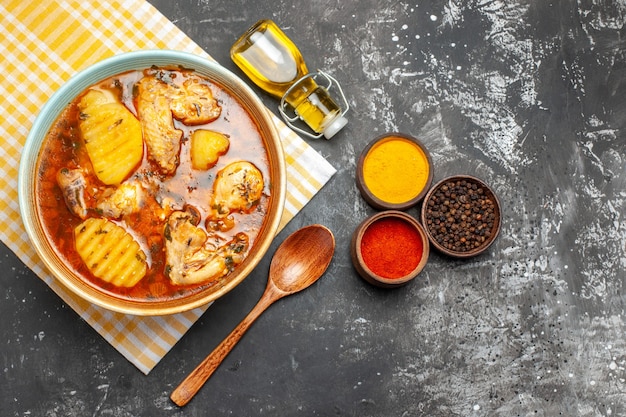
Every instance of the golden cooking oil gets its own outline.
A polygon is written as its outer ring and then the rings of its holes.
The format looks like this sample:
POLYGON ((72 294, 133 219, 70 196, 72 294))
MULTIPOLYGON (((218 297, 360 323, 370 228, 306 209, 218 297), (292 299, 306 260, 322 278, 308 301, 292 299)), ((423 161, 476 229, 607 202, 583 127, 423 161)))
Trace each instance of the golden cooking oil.
MULTIPOLYGON (((329 94, 327 88, 316 83, 317 75, 309 74, 304 59, 296 46, 272 20, 260 20, 238 39, 231 49, 231 58, 254 83, 270 94, 282 100, 279 109, 289 125, 302 133, 309 134, 292 125, 295 119, 286 114, 283 103, 288 104, 298 118, 306 123, 309 128, 318 135, 308 135, 316 138, 323 134, 328 139, 344 127, 348 120, 343 116, 347 110, 347 103, 344 98, 346 110, 342 109, 329 94)), ((319 72, 328 79, 328 75, 319 72)))
POLYGON ((311 79, 311 85, 293 90, 285 98, 286 102, 290 104, 294 109, 295 113, 315 132, 326 132, 330 124, 341 116, 341 109, 332 98, 328 95, 326 90, 316 85, 314 80, 311 79))
POLYGON ((270 94, 278 98, 282 97, 293 82, 307 74, 308 70, 300 52, 296 46, 282 31, 279 27, 269 20, 261 20, 249 29, 231 48, 231 58, 253 82, 270 94))

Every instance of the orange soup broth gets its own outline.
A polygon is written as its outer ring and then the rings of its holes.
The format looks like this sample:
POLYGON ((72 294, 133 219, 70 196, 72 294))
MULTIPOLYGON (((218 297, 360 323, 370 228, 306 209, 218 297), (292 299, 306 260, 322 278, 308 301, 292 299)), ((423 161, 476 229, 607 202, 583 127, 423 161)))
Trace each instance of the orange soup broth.
MULTIPOLYGON (((112 221, 123 227, 134 236, 147 256, 148 270, 147 275, 132 288, 117 287, 93 276, 85 265, 75 249, 74 228, 84 220, 72 214, 65 204, 62 192, 56 181, 57 172, 62 168, 72 169, 81 167, 86 171, 87 189, 84 198, 88 207, 94 207, 97 194, 106 188, 95 176, 78 127, 79 113, 77 104, 82 96, 77 97, 61 114, 43 142, 38 162, 38 174, 36 182, 36 203, 40 220, 50 243, 64 262, 80 277, 93 286, 114 296, 134 300, 157 301, 174 299, 190 295, 211 286, 223 284, 228 277, 195 285, 179 286, 173 285, 165 274, 165 252, 163 233, 166 217, 155 215, 164 211, 158 201, 168 201, 173 208, 180 210, 187 204, 197 208, 203 217, 198 227, 205 227, 215 178, 219 170, 234 161, 245 160, 254 164, 263 174, 265 187, 262 199, 249 213, 231 213, 235 220, 235 227, 227 232, 216 232, 224 243, 232 240, 236 233, 245 232, 249 238, 249 252, 261 229, 269 206, 271 181, 268 158, 263 139, 256 124, 240 102, 225 89, 213 82, 206 80, 222 109, 219 118, 205 125, 187 126, 175 120, 175 127, 183 131, 183 137, 178 167, 174 175, 166 178, 161 175, 155 165, 148 159, 145 144, 142 162, 131 175, 129 179, 147 176, 160 183, 157 195, 146 199, 145 204, 139 212, 112 221), (220 157, 216 165, 206 171, 193 170, 190 158, 190 134, 197 129, 206 129, 220 132, 229 136, 230 144, 228 152, 220 157)), ((133 98, 133 86, 142 76, 142 71, 132 71, 109 78, 97 85, 115 91, 122 102, 136 115, 133 98)), ((89 216, 98 217, 96 210, 89 210, 89 216)))

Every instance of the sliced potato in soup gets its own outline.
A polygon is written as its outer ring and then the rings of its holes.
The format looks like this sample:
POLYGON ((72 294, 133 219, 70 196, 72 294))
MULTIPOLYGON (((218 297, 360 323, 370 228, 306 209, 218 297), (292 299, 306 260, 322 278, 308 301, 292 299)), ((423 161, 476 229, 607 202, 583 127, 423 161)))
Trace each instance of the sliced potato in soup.
POLYGON ((127 287, 132 287, 145 276, 147 269, 146 255, 132 236, 121 227, 113 222, 103 218, 88 218, 74 229, 76 250, 87 267, 93 275, 116 286, 127 287))
POLYGON ((90 89, 79 102, 80 116, 79 126, 85 143, 87 152, 93 166, 95 174, 104 184, 111 185, 121 183, 137 166, 141 162, 143 154, 143 141, 141 124, 131 112, 108 91, 96 89, 90 89))
POLYGON ((191 136, 191 154, 192 168, 200 170, 206 170, 214 166, 217 162, 220 156, 224 154, 228 151, 230 144, 228 136, 219 132, 201 129, 193 132, 191 136))

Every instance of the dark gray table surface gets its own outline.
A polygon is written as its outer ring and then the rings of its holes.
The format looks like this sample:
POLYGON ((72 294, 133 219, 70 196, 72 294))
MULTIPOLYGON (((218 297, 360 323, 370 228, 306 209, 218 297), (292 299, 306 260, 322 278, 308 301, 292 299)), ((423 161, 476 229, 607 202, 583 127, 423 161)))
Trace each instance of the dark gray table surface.
MULTIPOLYGON (((229 48, 239 35, 260 18, 273 18, 299 47, 311 69, 324 69, 340 81, 351 105, 348 126, 332 140, 309 141, 339 172, 278 237, 267 257, 245 282, 213 305, 147 377, 142 374, 74 313, 3 245, 0 258, 2 301, 0 305, 0 415, 5 416, 491 416, 626 416, 626 327, 624 281, 626 265, 626 7, 623 1, 569 0, 329 1, 260 0, 154 0, 152 4, 221 63, 243 77, 229 57, 229 48), (353 179, 359 153, 372 138, 392 130, 420 137, 432 153, 436 180, 457 173, 476 175, 494 187, 503 205, 502 233, 486 255, 458 262, 435 252, 418 280, 398 290, 380 290, 360 280, 350 261, 349 242, 355 226, 374 211, 361 199, 353 179), (325 276, 309 290, 275 304, 258 320, 193 401, 182 410, 169 401, 170 392, 254 306, 265 287, 269 259, 278 243, 294 230, 309 223, 323 223, 332 229, 338 242, 335 257, 325 276)), ((278 102, 254 88, 272 110, 278 102)))

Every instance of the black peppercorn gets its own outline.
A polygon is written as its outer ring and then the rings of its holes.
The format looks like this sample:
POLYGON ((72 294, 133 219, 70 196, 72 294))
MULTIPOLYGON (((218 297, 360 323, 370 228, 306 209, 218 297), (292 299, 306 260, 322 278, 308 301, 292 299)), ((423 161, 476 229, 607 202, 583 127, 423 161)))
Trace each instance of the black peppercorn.
POLYGON ((491 192, 481 184, 474 181, 462 179, 446 181, 433 191, 424 209, 424 221, 431 233, 434 240, 444 248, 458 252, 466 252, 478 249, 487 242, 497 227, 496 220, 496 202, 491 192))

